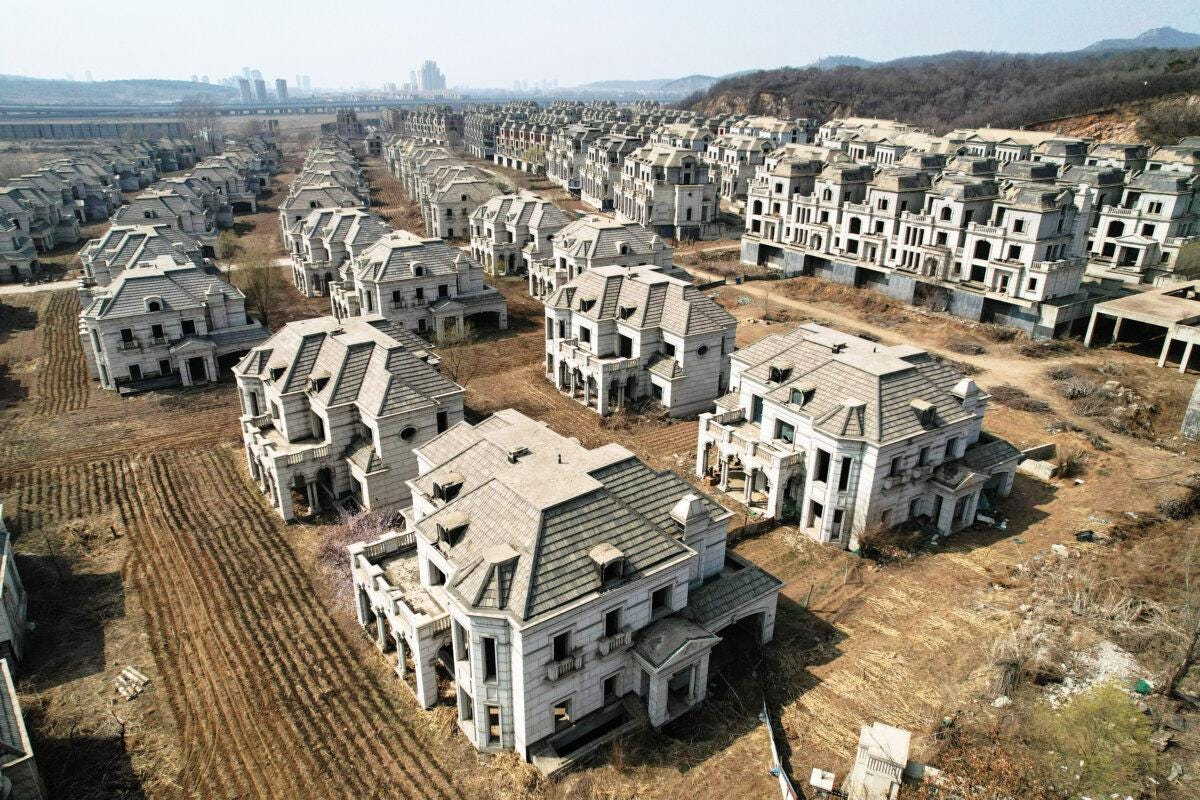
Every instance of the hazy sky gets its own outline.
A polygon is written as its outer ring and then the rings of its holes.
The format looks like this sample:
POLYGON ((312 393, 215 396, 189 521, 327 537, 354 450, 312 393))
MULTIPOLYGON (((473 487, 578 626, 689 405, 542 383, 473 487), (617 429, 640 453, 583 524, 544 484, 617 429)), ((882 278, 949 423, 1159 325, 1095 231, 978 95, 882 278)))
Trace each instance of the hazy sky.
POLYGON ((961 49, 1019 51, 1072 50, 1102 38, 1131 36, 1151 27, 1169 26, 1200 33, 1200 4, 1195 0, 1008 0, 996 3, 901 0, 748 3, 728 0, 640 0, 475 1, 406 3, 375 0, 214 0, 192 4, 142 0, 11 0, 3 13, 4 43, 0 50, 0 73, 62 78, 71 73, 79 81, 88 69, 96 80, 137 77, 182 78, 206 74, 213 80, 239 72, 244 65, 260 69, 267 80, 309 73, 315 86, 336 88, 407 81, 410 70, 429 57, 438 62, 451 86, 511 86, 514 80, 557 79, 561 87, 596 80, 718 75, 745 69, 804 64, 824 55, 845 54, 876 60, 961 49))

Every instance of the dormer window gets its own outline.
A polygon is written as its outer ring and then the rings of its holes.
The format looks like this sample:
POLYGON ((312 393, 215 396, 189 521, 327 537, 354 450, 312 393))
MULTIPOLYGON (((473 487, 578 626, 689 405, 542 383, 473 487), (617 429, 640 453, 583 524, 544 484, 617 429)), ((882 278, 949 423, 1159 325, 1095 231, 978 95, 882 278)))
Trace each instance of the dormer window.
POLYGON ((580 311, 586 312, 592 309, 596 303, 596 299, 588 299, 580 298, 578 305, 580 311))
POLYGON ((622 320, 628 320, 636 311, 636 306, 622 306, 619 310, 619 318, 622 320))
POLYGON ((606 543, 593 547, 589 552, 589 556, 596 566, 602 586, 609 586, 622 580, 624 576, 625 566, 625 557, 622 551, 610 544, 606 543))
POLYGON ((788 364, 783 364, 779 365, 771 365, 769 368, 769 381, 773 383, 783 383, 789 378, 792 372, 792 366, 788 364))
POLYGON ((465 513, 459 510, 444 512, 436 526, 438 542, 451 548, 458 543, 467 530, 469 523, 469 519, 465 513))
POLYGON ((146 306, 148 312, 156 312, 161 311, 162 307, 160 302, 156 300, 147 300, 146 306))
POLYGON ((283 375, 284 371, 284 367, 276 367, 270 369, 270 378, 272 381, 276 381, 283 375))
POLYGON ((449 502, 455 499, 461 491, 465 481, 464 477, 460 474, 456 472, 450 472, 434 480, 433 485, 433 498, 445 502, 449 502))
POLYGON ((911 407, 917 415, 920 423, 924 427, 934 427, 936 423, 936 406, 922 399, 913 399, 910 404, 911 407))
POLYGON ((423 265, 419 264, 412 264, 412 273, 414 277, 419 277, 425 275, 425 269, 423 265))
POLYGON ((815 386, 809 385, 804 385, 792 389, 790 401, 793 405, 803 407, 810 403, 815 395, 815 386))

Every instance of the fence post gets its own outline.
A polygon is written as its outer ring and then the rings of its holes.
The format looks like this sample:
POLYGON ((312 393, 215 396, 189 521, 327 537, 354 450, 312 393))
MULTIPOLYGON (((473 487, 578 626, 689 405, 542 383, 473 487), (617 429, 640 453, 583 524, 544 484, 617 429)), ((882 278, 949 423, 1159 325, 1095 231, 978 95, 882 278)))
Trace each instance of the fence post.
POLYGON ((810 608, 814 585, 811 582, 805 599, 804 606, 806 610, 810 608))

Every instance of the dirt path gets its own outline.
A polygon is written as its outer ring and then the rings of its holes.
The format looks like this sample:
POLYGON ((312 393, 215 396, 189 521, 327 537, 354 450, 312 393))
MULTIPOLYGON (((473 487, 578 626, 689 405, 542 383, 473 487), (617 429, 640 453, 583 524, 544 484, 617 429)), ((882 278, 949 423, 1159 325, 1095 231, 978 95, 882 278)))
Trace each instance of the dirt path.
MULTIPOLYGON (((728 288, 761 302, 769 298, 769 305, 787 308, 801 315, 827 320, 833 315, 846 315, 829 321, 851 331, 866 331, 885 343, 914 345, 949 360, 967 364, 979 371, 970 377, 984 387, 1005 383, 1020 387, 1031 396, 1049 403, 1058 417, 1085 428, 1093 427, 1093 422, 1074 414, 1062 397, 1053 390, 1045 376, 1046 371, 1054 366, 1075 363, 1087 358, 1099 359, 1101 351, 1088 351, 1089 355, 1074 353, 1043 359, 1032 359, 997 349, 981 355, 970 355, 959 353, 933 342, 927 337, 912 336, 894 327, 887 327, 865 320, 851 309, 836 307, 831 304, 799 300, 779 293, 776 281, 755 281, 728 288)), ((1161 472, 1161 460, 1169 455, 1152 444, 1132 437, 1106 433, 1109 438, 1119 440, 1121 447, 1137 457, 1136 465, 1150 464, 1150 472, 1161 472)), ((703 281, 723 280, 723 276, 689 265, 687 272, 703 281)))

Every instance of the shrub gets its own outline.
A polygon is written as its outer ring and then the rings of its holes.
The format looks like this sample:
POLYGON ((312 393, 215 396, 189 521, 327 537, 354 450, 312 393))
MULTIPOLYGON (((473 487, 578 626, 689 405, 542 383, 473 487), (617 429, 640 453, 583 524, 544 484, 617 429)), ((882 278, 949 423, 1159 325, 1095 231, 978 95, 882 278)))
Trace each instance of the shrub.
POLYGON ((1085 460, 1085 455, 1080 449, 1070 446, 1058 446, 1052 461, 1056 468, 1057 477, 1068 478, 1078 475, 1082 470, 1085 460))
POLYGON ((991 397, 1001 404, 1015 410, 1033 413, 1048 413, 1052 410, 1047 402, 1030 397, 1024 390, 1010 384, 999 384, 990 390, 991 397))
POLYGON ((1114 682, 1104 682, 1073 698, 1059 710, 1042 701, 1030 712, 1026 735, 1033 750, 1042 753, 1047 777, 1069 797, 1141 796, 1146 776, 1153 774, 1156 756, 1150 740, 1154 724, 1149 717, 1139 712, 1129 694, 1114 682))

